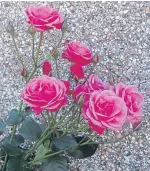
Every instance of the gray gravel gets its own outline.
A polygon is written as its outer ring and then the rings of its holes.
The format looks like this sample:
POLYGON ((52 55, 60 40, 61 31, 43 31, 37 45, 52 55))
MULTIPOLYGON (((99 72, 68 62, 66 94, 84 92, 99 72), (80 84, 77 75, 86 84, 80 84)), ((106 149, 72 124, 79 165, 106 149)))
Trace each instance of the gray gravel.
MULTIPOLYGON (((149 55, 150 49, 150 2, 51 2, 38 2, 35 4, 40 4, 51 5, 60 9, 64 15, 66 15, 68 22, 67 32, 59 50, 62 51, 63 44, 65 40, 76 40, 81 41, 86 44, 92 49, 94 53, 99 55, 101 59, 94 72, 99 75, 104 79, 109 75, 117 80, 122 80, 128 84, 136 84, 145 97, 143 124, 141 128, 132 135, 114 144, 100 146, 95 155, 90 158, 82 160, 75 160, 70 163, 70 170, 75 171, 150 171, 150 125, 149 121, 150 101, 150 73, 149 75, 150 65, 149 55)), ((20 72, 21 66, 17 60, 11 38, 5 31, 5 25, 11 20, 15 26, 17 43, 21 53, 24 57, 25 64, 31 67, 31 44, 31 37, 27 32, 28 28, 25 22, 25 8, 28 6, 29 2, 0 2, 0 113, 1 117, 5 119, 9 110, 17 106, 19 102, 20 93, 24 84, 21 79, 20 72)), ((44 57, 52 48, 55 44, 60 34, 61 33, 54 31, 45 34, 45 46, 42 48, 41 61, 44 57)), ((68 67, 65 61, 60 61, 59 66, 64 68, 68 67)), ((63 77, 67 77, 67 69, 61 73, 63 77)))

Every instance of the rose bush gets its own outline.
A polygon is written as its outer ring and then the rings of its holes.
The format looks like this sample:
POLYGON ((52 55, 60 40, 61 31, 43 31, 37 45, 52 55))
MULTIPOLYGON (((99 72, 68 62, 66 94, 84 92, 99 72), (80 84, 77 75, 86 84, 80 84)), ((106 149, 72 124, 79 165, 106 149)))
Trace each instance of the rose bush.
MULTIPOLYGON (((141 125, 142 107, 144 99, 142 95, 135 86, 127 85, 122 83, 114 84, 117 82, 113 76, 108 78, 106 82, 102 82, 98 75, 93 74, 97 63, 100 62, 100 57, 96 54, 93 55, 91 50, 80 42, 76 41, 65 41, 65 49, 62 54, 62 58, 59 55, 58 49, 65 32, 66 26, 59 11, 45 6, 30 7, 26 10, 29 26, 28 31, 32 39, 32 54, 30 55, 32 60, 32 67, 26 65, 23 58, 20 54, 19 49, 15 40, 15 30, 10 22, 7 31, 12 37, 17 53, 18 59, 22 66, 20 74, 25 84, 21 96, 21 101, 18 108, 13 109, 9 112, 5 122, 0 118, 0 135, 6 131, 6 125, 10 127, 11 132, 8 136, 9 131, 5 134, 3 139, 0 143, 0 162, 2 167, 2 171, 8 170, 17 171, 28 170, 32 171, 37 169, 43 171, 49 170, 54 171, 60 170, 63 171, 68 171, 68 167, 66 155, 76 158, 83 158, 92 156, 95 152, 98 146, 97 138, 107 130, 113 130, 111 135, 115 135, 114 131, 122 131, 121 134, 127 131, 122 125, 131 125, 126 123, 131 122, 133 133, 141 125), (62 33, 59 41, 53 49, 47 56, 40 49, 43 42, 45 31, 53 28, 60 29, 62 33), (70 68, 68 76, 63 74, 63 67, 60 68, 61 58, 67 59, 71 62, 70 68), (89 63, 90 67, 84 74, 84 69, 89 63), (39 34, 39 41, 37 45, 35 43, 39 34), (36 33, 37 29, 41 33, 36 33), (32 114, 36 114, 36 119, 32 114), (44 74, 41 77, 40 73, 44 74), (65 80, 61 77, 64 76, 65 80)), ((107 141, 107 143, 112 143, 112 141, 107 141)), ((100 143, 104 144, 105 140, 100 143)), ((127 136, 126 132, 124 135, 127 136)), ((130 135, 130 130, 128 129, 130 135)))
POLYGON ((66 96, 67 88, 63 81, 60 80, 53 77, 44 76, 40 76, 42 77, 32 79, 25 87, 22 93, 21 98, 34 110, 37 115, 41 113, 43 110, 47 110, 53 112, 57 111, 59 109, 66 104, 67 101, 66 96))
POLYGON ((32 24, 38 31, 42 31, 42 32, 47 30, 57 28, 55 29, 60 29, 62 28, 63 18, 61 14, 60 14, 58 10, 45 6, 33 6, 26 9, 26 14, 28 18, 27 22, 30 24, 32 24))

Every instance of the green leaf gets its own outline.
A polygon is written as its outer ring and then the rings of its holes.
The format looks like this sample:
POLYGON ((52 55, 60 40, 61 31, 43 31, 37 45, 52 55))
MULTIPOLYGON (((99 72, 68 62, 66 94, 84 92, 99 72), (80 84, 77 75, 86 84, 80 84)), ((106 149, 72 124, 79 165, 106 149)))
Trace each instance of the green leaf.
MULTIPOLYGON (((49 150, 47 148, 46 149, 42 143, 38 148, 36 154, 36 155, 33 161, 36 160, 37 160, 45 156, 45 155, 49 150)), ((36 164, 39 164, 41 162, 36 162, 36 164)))
MULTIPOLYGON (((24 137, 23 139, 22 135, 17 134, 15 135, 14 136, 12 143, 13 144, 17 146, 22 145, 20 144, 24 143, 24 137)), ((5 138, 2 140, 2 144, 6 144, 10 142, 11 135, 9 135, 9 136, 5 138)))
POLYGON ((15 158, 8 160, 7 167, 6 166, 6 171, 32 171, 32 169, 28 168, 27 167, 25 163, 25 161, 22 161, 24 160, 20 157, 21 158, 15 158))
POLYGON ((48 149, 50 148, 50 140, 45 140, 43 143, 44 147, 48 149))
POLYGON ((23 120, 23 117, 22 116, 18 114, 18 110, 14 109, 12 109, 11 112, 10 112, 6 122, 8 125, 12 126, 20 124, 23 120))
MULTIPOLYGON (((94 144, 89 144, 82 146, 78 146, 74 148, 73 148, 67 153, 71 156, 72 156, 77 159, 82 159, 87 157, 91 157, 96 151, 98 147, 98 144, 96 143, 92 143, 94 144)), ((84 137, 78 136, 80 137, 75 137, 77 143, 80 143, 82 140, 82 144, 83 143, 89 140, 89 139, 88 137, 84 137)))
POLYGON ((5 130, 6 124, 1 120, 3 119, 0 119, 0 136, 5 130))
POLYGON ((23 110, 22 115, 24 117, 31 115, 33 112, 30 107, 27 107, 23 110))
POLYGON ((22 153, 21 149, 16 146, 12 144, 6 143, 8 144, 4 143, 6 144, 2 144, 1 147, 5 152, 7 154, 11 156, 20 156, 22 153))
POLYGON ((53 149, 55 149, 57 151, 67 149, 72 148, 78 145, 74 137, 72 136, 61 136, 63 137, 55 138, 54 137, 53 144, 53 149))
POLYGON ((34 120, 30 118, 26 118, 23 123, 21 128, 19 130, 20 134, 26 139, 31 141, 35 141, 40 138, 40 137, 42 133, 42 131, 40 125, 34 121, 34 120))
POLYGON ((0 150, 0 160, 4 161, 5 159, 6 153, 5 152, 1 147, 0 150))
POLYGON ((44 163, 42 170, 43 171, 69 171, 68 166, 68 164, 66 158, 62 156, 52 156, 54 157, 49 157, 44 163))

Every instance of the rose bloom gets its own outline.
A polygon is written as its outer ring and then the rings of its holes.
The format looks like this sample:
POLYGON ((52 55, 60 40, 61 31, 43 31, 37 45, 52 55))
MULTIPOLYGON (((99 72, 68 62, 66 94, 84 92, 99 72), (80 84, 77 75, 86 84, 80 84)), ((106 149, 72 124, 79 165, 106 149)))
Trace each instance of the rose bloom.
POLYGON ((136 86, 132 85, 125 85, 122 83, 118 83, 115 87, 115 93, 124 100, 128 109, 128 113, 127 117, 126 122, 135 122, 141 119, 142 113, 142 106, 144 102, 144 99, 142 95, 138 90, 136 86))
POLYGON ((100 134, 104 134, 102 133, 107 129, 105 128, 109 128, 113 130, 121 130, 124 123, 125 123, 127 115, 127 108, 125 103, 123 99, 119 97, 113 92, 109 90, 103 90, 105 91, 98 90, 100 91, 95 91, 90 95, 89 102, 84 106, 83 115, 87 120, 88 118, 88 123, 92 130, 93 130, 100 134))
POLYGON ((84 45, 83 46, 80 42, 72 41, 73 42, 69 42, 67 45, 67 47, 62 54, 62 58, 67 59, 71 62, 75 63, 82 66, 85 66, 92 62, 92 57, 93 59, 92 53, 90 49, 84 45))
POLYGON ((47 30, 56 28, 57 29, 61 29, 62 27, 63 20, 62 16, 59 12, 58 10, 51 8, 47 6, 32 6, 34 7, 30 7, 26 9, 26 14, 28 19, 27 21, 28 23, 33 25, 38 31, 47 31, 47 30))
POLYGON ((73 99, 75 99, 75 101, 78 101, 81 96, 89 96, 93 91, 98 90, 104 90, 103 82, 101 81, 97 75, 93 74, 92 73, 86 81, 84 85, 80 84, 77 85, 74 91, 73 95, 73 99))
POLYGON ((35 78, 31 80, 30 81, 25 87, 21 95, 22 100, 23 100, 35 111, 36 115, 40 114, 43 110, 48 110, 52 112, 54 112, 58 110, 63 106, 65 105, 67 101, 66 97, 66 93, 69 87, 69 83, 67 81, 63 81, 55 78, 44 75, 38 78, 35 78))

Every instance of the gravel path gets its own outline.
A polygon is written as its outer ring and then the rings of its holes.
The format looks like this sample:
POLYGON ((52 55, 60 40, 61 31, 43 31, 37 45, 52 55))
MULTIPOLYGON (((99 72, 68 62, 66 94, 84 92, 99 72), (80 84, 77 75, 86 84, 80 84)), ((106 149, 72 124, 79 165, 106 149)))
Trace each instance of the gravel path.
MULTIPOLYGON (((150 2, 51 2, 38 2, 35 4, 42 4, 51 5, 60 9, 67 18, 68 20, 68 25, 67 32, 59 50, 62 51, 63 44, 65 40, 79 40, 86 44, 96 53, 101 57, 100 63, 96 68, 95 73, 99 74, 104 80, 106 75, 112 76, 117 80, 122 80, 128 84, 136 84, 145 97, 144 114, 142 127, 131 136, 117 143, 100 146, 95 155, 84 160, 76 160, 70 164, 70 170, 75 171, 150 171, 150 126, 149 122, 150 100, 150 76, 149 72, 150 68, 150 15, 150 2)), ((5 26, 11 19, 16 29, 16 34, 17 44, 27 66, 31 66, 30 60, 31 48, 31 37, 27 32, 28 28, 25 22, 25 9, 29 2, 0 2, 0 115, 5 119, 9 110, 18 105, 20 93, 24 83, 23 83, 19 74, 21 67, 17 60, 11 38, 5 31, 5 26)), ((41 61, 44 57, 52 48, 56 43, 59 32, 54 31, 46 34, 45 37, 45 45, 42 49, 41 61)), ((67 67, 64 61, 60 61, 59 66, 67 67)), ((67 71, 61 74, 66 78, 67 71)))

